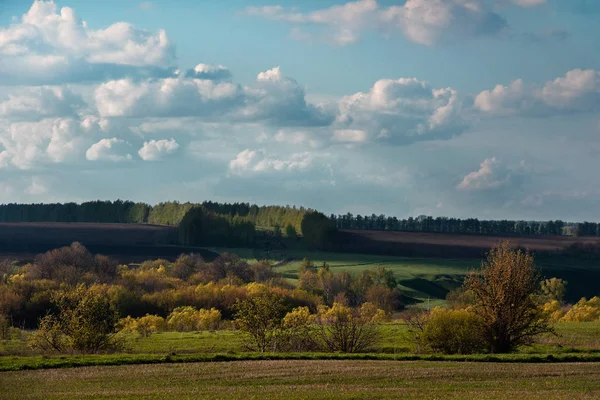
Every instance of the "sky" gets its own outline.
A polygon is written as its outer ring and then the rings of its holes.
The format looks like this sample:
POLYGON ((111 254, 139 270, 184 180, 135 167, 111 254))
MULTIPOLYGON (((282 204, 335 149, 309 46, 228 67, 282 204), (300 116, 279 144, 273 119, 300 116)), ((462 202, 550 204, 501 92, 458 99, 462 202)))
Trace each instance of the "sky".
POLYGON ((383 214, 403 217, 423 215, 492 219, 600 221, 600 0, 383 0, 333 1, 328 0, 128 1, 44 1, 0 0, 0 202, 54 202, 125 199, 152 203, 171 200, 201 202, 205 200, 305 206, 328 213, 383 214))

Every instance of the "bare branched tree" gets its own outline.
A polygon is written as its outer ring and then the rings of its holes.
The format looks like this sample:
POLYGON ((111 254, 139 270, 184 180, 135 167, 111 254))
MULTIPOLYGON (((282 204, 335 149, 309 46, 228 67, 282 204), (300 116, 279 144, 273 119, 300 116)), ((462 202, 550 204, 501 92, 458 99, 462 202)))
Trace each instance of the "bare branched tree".
POLYGON ((552 332, 548 321, 539 308, 534 295, 540 286, 540 276, 534 265, 534 256, 526 251, 514 250, 512 242, 502 241, 499 245, 491 250, 483 263, 480 273, 471 273, 465 283, 465 289, 472 291, 477 299, 475 310, 482 317, 485 328, 486 339, 489 346, 489 351, 493 353, 504 353, 512 351, 522 345, 531 344, 535 336, 548 332, 552 332))

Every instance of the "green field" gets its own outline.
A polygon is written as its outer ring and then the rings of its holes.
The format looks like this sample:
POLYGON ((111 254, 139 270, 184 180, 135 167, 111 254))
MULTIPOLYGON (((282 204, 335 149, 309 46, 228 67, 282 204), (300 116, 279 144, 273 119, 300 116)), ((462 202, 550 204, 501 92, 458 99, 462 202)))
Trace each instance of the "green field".
MULTIPOLYGON (((307 258, 319 266, 326 262, 332 271, 347 271, 352 274, 357 274, 366 269, 380 267, 392 270, 399 283, 399 288, 405 296, 424 302, 429 298, 431 306, 443 304, 448 291, 461 286, 466 274, 481 267, 481 259, 452 259, 418 258, 325 252, 316 252, 294 249, 271 251, 269 259, 276 267, 276 271, 280 273, 293 284, 297 283, 298 271, 303 259, 307 258)), ((600 261, 543 255, 536 258, 536 264, 545 278, 559 277, 568 281, 566 300, 574 303, 582 297, 592 297, 600 294, 598 283, 600 279, 600 261)), ((218 253, 227 252, 236 254, 250 262, 256 262, 254 251, 246 248, 210 248, 218 253)))
POLYGON ((238 361, 226 363, 200 363, 94 367, 32 371, 0 372, 0 385, 3 399, 93 399, 103 398, 118 399, 163 398, 192 399, 204 398, 217 399, 243 398, 252 399, 366 399, 383 398, 422 399, 448 398, 467 399, 504 399, 509 398, 546 399, 594 399, 600 397, 600 363, 538 364, 521 364, 425 362, 318 360, 267 360, 263 361, 238 361))
POLYGON ((399 360, 422 359, 523 362, 568 361, 600 361, 600 321, 592 323, 560 323, 555 326, 557 335, 548 334, 539 338, 539 342, 533 346, 522 348, 519 353, 502 355, 447 356, 414 353, 415 344, 410 340, 406 324, 388 323, 381 325, 381 339, 371 353, 354 355, 350 354, 294 353, 287 354, 275 353, 262 354, 258 353, 246 353, 243 344, 243 335, 238 331, 225 330, 213 332, 167 332, 154 334, 145 339, 134 334, 125 335, 124 347, 121 353, 101 355, 42 355, 33 353, 23 340, 0 341, 0 371, 92 365, 108 365, 154 363, 190 362, 198 361, 251 359, 269 357, 285 359, 290 358, 310 359, 339 358, 395 359, 399 360))

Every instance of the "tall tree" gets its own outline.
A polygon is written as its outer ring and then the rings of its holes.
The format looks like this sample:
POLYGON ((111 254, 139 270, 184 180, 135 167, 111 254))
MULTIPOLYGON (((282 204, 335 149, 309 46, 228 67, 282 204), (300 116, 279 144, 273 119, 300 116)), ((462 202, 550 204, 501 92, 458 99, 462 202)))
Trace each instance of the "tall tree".
POLYGON ((534 295, 540 287, 540 276, 534 265, 534 258, 530 253, 519 250, 514 250, 511 242, 503 241, 490 251, 487 258, 483 263, 480 273, 472 272, 465 282, 465 288, 473 292, 477 300, 477 313, 483 318, 489 350, 493 353, 504 353, 513 351, 522 345, 530 344, 537 335, 551 331, 547 317, 541 312, 534 295))

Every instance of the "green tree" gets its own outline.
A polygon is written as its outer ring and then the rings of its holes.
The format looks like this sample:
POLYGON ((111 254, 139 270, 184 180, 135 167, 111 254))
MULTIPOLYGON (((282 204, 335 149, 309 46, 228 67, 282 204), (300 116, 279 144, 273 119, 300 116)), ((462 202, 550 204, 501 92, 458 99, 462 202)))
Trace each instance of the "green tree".
POLYGON ((115 346, 114 334, 118 320, 118 315, 111 305, 108 297, 104 291, 98 286, 87 287, 81 283, 75 290, 57 292, 53 298, 54 303, 59 311, 57 315, 49 315, 42 319, 34 344, 44 343, 58 351, 64 350, 68 347, 84 352, 91 353, 111 348, 115 346))
POLYGON ((249 298, 245 300, 236 302, 235 309, 235 322, 239 329, 247 334, 249 338, 246 346, 249 350, 263 352, 270 350, 274 351, 277 350, 277 340, 282 328, 282 322, 285 315, 286 311, 282 298, 269 292, 265 292, 258 296, 249 298))
POLYGON ((550 301, 555 300, 562 304, 563 302, 566 290, 567 282, 561 279, 557 278, 552 278, 550 279, 546 279, 541 282, 541 291, 546 298, 550 301))
POLYGON ((286 236, 291 239, 296 239, 297 237, 297 232, 294 226, 290 224, 289 223, 286 227, 285 232, 286 236))

